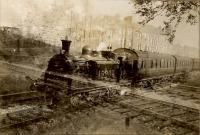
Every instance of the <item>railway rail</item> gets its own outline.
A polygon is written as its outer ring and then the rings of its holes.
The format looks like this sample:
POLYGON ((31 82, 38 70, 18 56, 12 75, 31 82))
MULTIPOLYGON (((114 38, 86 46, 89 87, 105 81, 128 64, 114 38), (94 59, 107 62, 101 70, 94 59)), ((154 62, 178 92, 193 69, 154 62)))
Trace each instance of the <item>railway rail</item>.
POLYGON ((176 84, 176 85, 164 88, 155 89, 155 91, 157 94, 164 95, 171 97, 177 98, 187 101, 191 101, 198 104, 200 103, 200 87, 196 87, 188 85, 180 84, 176 84))
POLYGON ((17 106, 21 108, 20 109, 16 109, 15 107, 14 111, 6 111, 5 113, 1 113, 0 118, 0 130, 3 130, 1 131, 14 127, 18 127, 28 123, 32 123, 32 122, 48 118, 54 113, 50 110, 45 108, 46 109, 36 106, 27 106, 25 107, 21 106, 17 106))
POLYGON ((38 100, 42 98, 43 97, 39 92, 35 91, 24 91, 26 92, 21 92, 8 94, 0 95, 0 104, 1 102, 0 106, 3 105, 12 103, 23 102, 33 100, 39 99, 38 100))
POLYGON ((111 111, 114 112, 120 113, 125 120, 126 125, 129 125, 131 120, 136 119, 143 123, 144 124, 151 127, 151 128, 159 130, 160 132, 164 132, 165 129, 168 128, 172 134, 178 134, 182 135, 191 134, 197 135, 200 133, 199 128, 200 130, 200 111, 195 109, 182 106, 175 104, 169 104, 169 103, 153 99, 148 98, 144 98, 144 97, 132 94, 127 97, 126 95, 125 100, 120 100, 116 102, 118 103, 103 105, 104 109, 107 109, 106 108, 111 111), (177 130, 173 128, 175 128, 176 126, 177 130))

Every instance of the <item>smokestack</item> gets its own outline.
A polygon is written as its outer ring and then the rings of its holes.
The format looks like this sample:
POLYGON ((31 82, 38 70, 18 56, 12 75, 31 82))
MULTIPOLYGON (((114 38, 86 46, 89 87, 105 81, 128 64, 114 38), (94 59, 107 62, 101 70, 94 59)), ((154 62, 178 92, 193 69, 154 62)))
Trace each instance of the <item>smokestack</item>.
POLYGON ((68 55, 69 53, 70 45, 72 41, 68 40, 61 40, 62 42, 62 50, 63 50, 66 52, 64 53, 68 55))

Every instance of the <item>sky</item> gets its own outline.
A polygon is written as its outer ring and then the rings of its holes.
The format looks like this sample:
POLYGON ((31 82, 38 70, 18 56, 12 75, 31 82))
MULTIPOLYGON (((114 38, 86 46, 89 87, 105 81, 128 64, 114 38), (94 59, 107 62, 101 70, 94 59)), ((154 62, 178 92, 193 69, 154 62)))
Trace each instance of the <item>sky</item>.
MULTIPOLYGON (((0 0, 0 25, 7 26, 15 26, 29 24, 34 23, 34 25, 52 23, 52 25, 56 25, 56 21, 60 21, 60 17, 65 16, 65 12, 72 10, 79 13, 83 14, 90 13, 94 15, 114 15, 118 14, 123 16, 127 16, 132 15, 135 21, 139 20, 138 19, 138 15, 133 14, 134 8, 129 4, 129 0, 0 0), (52 13, 48 11, 55 11, 52 13)), ((197 48, 199 45, 199 25, 192 26, 185 24, 181 24, 177 30, 176 37, 174 43, 176 43, 197 48)), ((162 20, 161 22, 159 18, 149 24, 156 27, 160 27, 162 20)))

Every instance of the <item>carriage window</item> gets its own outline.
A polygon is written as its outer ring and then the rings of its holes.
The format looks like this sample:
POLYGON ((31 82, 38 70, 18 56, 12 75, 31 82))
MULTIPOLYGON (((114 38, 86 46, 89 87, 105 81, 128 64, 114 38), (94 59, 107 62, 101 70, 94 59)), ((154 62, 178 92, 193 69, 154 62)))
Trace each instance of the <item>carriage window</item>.
POLYGON ((157 60, 155 60, 155 66, 157 69, 157 60))
POLYGON ((168 60, 166 60, 166 66, 168 69, 168 60))
POLYGON ((142 69, 144 64, 143 60, 141 63, 141 67, 140 68, 142 69))
POLYGON ((166 60, 164 59, 163 66, 165 69, 166 65, 166 60))
POLYGON ((164 69, 165 65, 165 61, 166 60, 162 59, 162 66, 164 69))
POLYGON ((151 60, 151 68, 153 68, 153 60, 151 60))
POLYGON ((162 58, 160 61, 160 69, 162 66, 162 58))

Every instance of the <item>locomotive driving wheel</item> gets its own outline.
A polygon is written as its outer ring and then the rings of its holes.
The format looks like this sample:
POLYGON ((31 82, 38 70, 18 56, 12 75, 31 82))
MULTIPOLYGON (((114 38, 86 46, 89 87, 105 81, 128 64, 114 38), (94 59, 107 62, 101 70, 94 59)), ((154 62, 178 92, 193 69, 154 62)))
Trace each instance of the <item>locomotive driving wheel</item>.
POLYGON ((78 96, 72 96, 70 99, 70 104, 73 106, 78 106, 80 103, 80 97, 78 96))

